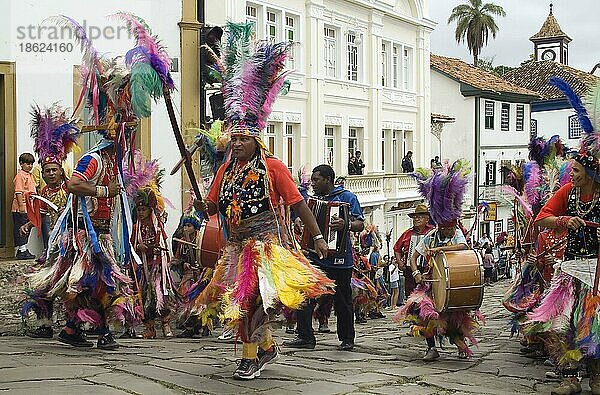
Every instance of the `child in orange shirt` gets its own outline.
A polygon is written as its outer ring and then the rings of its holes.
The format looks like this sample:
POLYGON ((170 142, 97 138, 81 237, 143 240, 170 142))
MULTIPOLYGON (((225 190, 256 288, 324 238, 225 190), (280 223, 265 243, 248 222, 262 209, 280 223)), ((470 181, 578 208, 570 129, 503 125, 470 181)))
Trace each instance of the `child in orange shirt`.
POLYGON ((19 163, 22 169, 17 172, 13 181, 14 187, 14 195, 12 203, 13 228, 14 244, 17 251, 16 258, 20 260, 25 259, 33 259, 36 257, 28 251, 27 247, 29 232, 25 233, 21 232, 21 227, 28 222, 26 203, 26 199, 29 194, 36 194, 35 184, 31 172, 35 159, 31 153, 24 153, 19 156, 19 163))

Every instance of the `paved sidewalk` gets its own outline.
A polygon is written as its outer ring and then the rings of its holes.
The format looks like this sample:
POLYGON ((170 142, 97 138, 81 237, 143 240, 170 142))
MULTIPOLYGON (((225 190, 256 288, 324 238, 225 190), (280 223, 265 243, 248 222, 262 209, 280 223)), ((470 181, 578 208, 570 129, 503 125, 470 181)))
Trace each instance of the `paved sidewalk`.
MULTIPOLYGON (((338 342, 335 334, 319 335, 316 349, 296 351, 284 348, 278 361, 264 369, 260 378, 245 383, 231 379, 236 360, 241 354, 241 345, 237 345, 237 356, 234 352, 235 344, 217 341, 216 336, 190 340, 120 340, 122 347, 117 351, 102 352, 95 349, 75 349, 53 340, 39 340, 13 336, 0 337, 0 393, 23 394, 185 394, 189 393, 236 394, 255 392, 266 394, 416 394, 517 394, 548 393, 555 383, 543 383, 545 368, 540 362, 520 356, 518 340, 510 339, 507 324, 508 313, 500 305, 500 296, 509 283, 505 280, 486 289, 486 297, 482 309, 488 320, 479 337, 480 345, 471 361, 458 359, 455 346, 448 346, 441 352, 442 358, 435 363, 425 364, 420 359, 424 352, 424 342, 407 336, 407 329, 392 323, 390 311, 385 319, 371 320, 365 325, 357 325, 357 347, 353 353, 336 350, 338 342)), ((291 337, 279 329, 276 334, 280 342, 291 337)))

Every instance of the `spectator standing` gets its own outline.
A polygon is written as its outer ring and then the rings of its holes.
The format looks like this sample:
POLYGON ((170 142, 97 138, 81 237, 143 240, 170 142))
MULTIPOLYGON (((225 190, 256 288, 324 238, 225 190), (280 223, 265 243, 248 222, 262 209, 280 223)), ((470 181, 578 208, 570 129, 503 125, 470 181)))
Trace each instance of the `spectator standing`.
POLYGON ((402 161, 402 169, 404 173, 410 173, 414 172, 414 167, 412 159, 412 151, 408 151, 402 161))
POLYGON ((487 246, 485 250, 485 254, 483 258, 484 275, 485 285, 487 286, 491 285, 492 271, 493 271, 494 261, 493 251, 491 245, 487 243, 487 246))
POLYGON ((396 308, 397 303, 399 295, 399 270, 397 266, 395 257, 392 257, 389 265, 390 279, 391 298, 390 303, 390 308, 396 308))
POLYGON ((361 151, 357 150, 355 154, 355 160, 354 164, 355 168, 355 173, 353 174, 359 175, 363 175, 363 170, 365 166, 365 165, 361 157, 361 151))
POLYGON ((356 159, 353 153, 351 152, 349 152, 348 165, 348 175, 354 175, 358 174, 356 171, 356 159))
POLYGON ((377 267, 381 258, 381 256, 379 252, 379 247, 375 244, 374 243, 373 248, 373 249, 369 257, 369 263, 371 268, 373 268, 377 267))
POLYGON ((36 194, 36 187, 31 173, 35 159, 31 153, 24 153, 19 156, 19 163, 21 168, 17 173, 13 179, 14 193, 11 210, 13 219, 13 227, 14 243, 16 250, 16 258, 20 260, 27 259, 33 259, 36 257, 28 251, 27 246, 30 228, 24 227, 27 231, 21 233, 21 228, 28 223, 26 199, 32 194, 36 194))

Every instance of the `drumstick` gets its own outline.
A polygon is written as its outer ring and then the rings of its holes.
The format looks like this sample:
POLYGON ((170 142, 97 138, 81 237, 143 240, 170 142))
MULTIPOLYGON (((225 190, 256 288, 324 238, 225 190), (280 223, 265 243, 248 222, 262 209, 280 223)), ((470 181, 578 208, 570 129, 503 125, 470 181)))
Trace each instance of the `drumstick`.
POLYGON ((178 238, 174 237, 172 239, 175 241, 185 244, 191 245, 195 247, 199 247, 194 243, 178 238))
POLYGON ((600 227, 600 223, 596 222, 588 221, 584 221, 586 226, 589 227, 597 228, 600 227))

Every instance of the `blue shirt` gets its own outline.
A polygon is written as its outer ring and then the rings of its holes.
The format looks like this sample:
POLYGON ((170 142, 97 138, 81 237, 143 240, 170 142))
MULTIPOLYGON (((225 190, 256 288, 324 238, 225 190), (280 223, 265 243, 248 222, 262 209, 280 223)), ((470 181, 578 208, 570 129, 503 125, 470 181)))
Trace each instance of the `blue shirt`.
MULTIPOLYGON (((349 204, 349 213, 353 220, 359 220, 364 221, 362 209, 355 194, 350 191, 345 189, 341 186, 335 186, 329 195, 325 196, 320 196, 317 198, 327 201, 337 201, 347 203, 349 204)), ((322 266, 337 268, 353 268, 353 258, 352 243, 349 236, 346 251, 346 255, 342 257, 330 257, 320 260, 316 254, 310 252, 308 258, 315 263, 322 266)))

